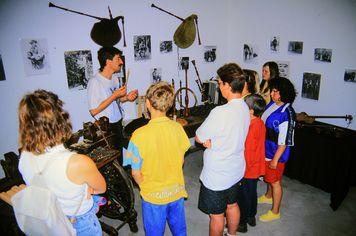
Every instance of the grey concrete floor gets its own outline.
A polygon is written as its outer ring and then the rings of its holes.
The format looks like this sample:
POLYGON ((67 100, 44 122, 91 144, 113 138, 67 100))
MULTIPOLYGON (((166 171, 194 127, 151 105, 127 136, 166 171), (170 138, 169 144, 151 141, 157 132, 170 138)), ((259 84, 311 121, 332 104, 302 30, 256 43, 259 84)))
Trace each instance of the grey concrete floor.
MULTIPOLYGON (((256 227, 249 227, 247 233, 239 233, 239 235, 284 236, 321 235, 325 236, 356 235, 356 187, 352 187, 347 197, 337 211, 333 211, 329 206, 330 200, 330 194, 313 187, 288 178, 283 176, 283 187, 284 193, 281 208, 281 219, 277 221, 266 223, 257 221, 256 227)), ((184 171, 186 186, 189 196, 185 203, 186 217, 188 231, 188 235, 197 236, 205 236, 209 235, 209 217, 197 208, 199 189, 200 188, 199 177, 203 163, 202 159, 203 151, 198 151, 188 155, 185 160, 184 171)), ((124 236, 138 236, 145 235, 143 230, 141 210, 141 202, 138 190, 135 188, 135 208, 138 213, 138 225, 139 231, 136 233, 131 233, 127 224, 119 231, 119 235, 124 236)), ((269 210, 270 205, 258 205, 257 217, 269 210)), ((113 226, 117 226, 122 222, 103 217, 100 219, 113 226)), ((263 182, 259 181, 258 186, 258 191, 259 195, 263 194, 267 188, 263 182)), ((171 235, 167 224, 165 235, 171 235)))

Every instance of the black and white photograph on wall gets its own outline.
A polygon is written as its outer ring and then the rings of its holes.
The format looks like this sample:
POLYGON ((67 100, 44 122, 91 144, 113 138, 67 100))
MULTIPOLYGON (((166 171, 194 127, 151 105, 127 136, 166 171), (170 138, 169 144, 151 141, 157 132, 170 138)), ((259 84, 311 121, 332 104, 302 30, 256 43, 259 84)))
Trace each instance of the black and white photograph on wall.
POLYGON ((332 49, 319 48, 315 48, 314 53, 314 60, 316 61, 331 62, 332 54, 332 49))
POLYGON ((290 62, 288 61, 276 61, 276 62, 278 65, 279 71, 279 75, 280 77, 284 77, 289 79, 289 74, 290 62))
POLYGON ((48 47, 47 40, 45 39, 21 39, 20 41, 23 59, 24 63, 25 73, 28 76, 35 75, 46 74, 50 73, 49 54, 48 51, 48 47))
POLYGON ((349 69, 345 69, 344 80, 346 82, 354 82, 355 84, 356 80, 356 69, 353 70, 349 69))
POLYGON ((182 70, 188 70, 189 68, 189 57, 180 57, 179 64, 179 69, 182 70))
POLYGON ((278 52, 279 50, 280 41, 280 37, 278 36, 273 36, 270 41, 270 50, 273 52, 278 52))
POLYGON ((173 46, 172 41, 161 41, 160 44, 160 52, 163 53, 168 53, 173 51, 173 46))
POLYGON ((152 68, 151 71, 151 78, 152 84, 155 83, 160 82, 162 79, 162 69, 160 68, 152 68))
POLYGON ((143 35, 139 36, 134 36, 134 57, 135 61, 146 60, 151 59, 151 36, 149 35, 143 35))
POLYGON ((6 80, 5 71, 4 70, 2 58, 2 56, 0 53, 0 81, 2 81, 6 80))
POLYGON ((321 75, 320 74, 310 73, 305 72, 304 74, 303 72, 303 78, 302 93, 302 97, 311 99, 316 100, 320 99, 319 98, 320 84, 321 79, 321 75))
POLYGON ((204 61, 209 63, 210 62, 215 62, 216 58, 216 51, 217 47, 215 46, 205 46, 204 49, 204 61))
POLYGON ((76 90, 82 90, 87 88, 88 81, 93 75, 93 68, 91 50, 79 50, 77 51, 67 51, 64 53, 66 69, 68 85, 68 88, 71 90, 75 89, 76 90))
POLYGON ((258 51, 257 46, 249 44, 244 44, 243 53, 244 61, 247 62, 252 62, 257 60, 258 55, 258 51))
POLYGON ((298 54, 302 54, 303 50, 303 42, 299 41, 289 41, 288 46, 288 51, 294 53, 298 54))

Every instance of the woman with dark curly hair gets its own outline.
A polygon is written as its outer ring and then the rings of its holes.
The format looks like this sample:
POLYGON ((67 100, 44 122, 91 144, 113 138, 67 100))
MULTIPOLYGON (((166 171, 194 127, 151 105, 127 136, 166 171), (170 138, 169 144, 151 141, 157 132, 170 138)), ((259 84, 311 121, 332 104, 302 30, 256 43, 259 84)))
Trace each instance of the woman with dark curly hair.
POLYGON ((268 61, 263 65, 262 74, 263 80, 261 81, 260 88, 260 94, 265 100, 267 105, 271 100, 270 95, 269 82, 271 79, 280 77, 279 76, 279 70, 278 65, 276 62, 272 61, 268 61))
POLYGON ((30 185, 35 174, 41 171, 46 181, 47 187, 55 194, 65 215, 77 219, 73 225, 76 230, 77 235, 102 235, 101 227, 96 215, 97 205, 94 201, 92 195, 102 193, 106 191, 106 184, 105 180, 98 170, 95 164, 89 157, 71 152, 64 147, 63 143, 71 137, 72 127, 68 114, 63 108, 63 103, 54 93, 43 90, 36 90, 35 92, 25 95, 20 102, 19 107, 19 141, 21 149, 21 155, 19 163, 19 168, 26 185, 30 185))
POLYGON ((289 157, 291 148, 294 144, 294 131, 296 115, 294 110, 291 106, 295 99, 296 93, 294 86, 288 79, 281 77, 269 80, 269 88, 271 92, 271 96, 272 102, 268 104, 265 111, 262 116, 262 119, 265 123, 266 128, 265 151, 266 164, 264 180, 267 184, 267 190, 265 194, 258 198, 258 203, 263 203, 272 204, 272 209, 265 214, 260 216, 260 221, 266 222, 279 219, 280 217, 280 208, 282 197, 282 188, 281 181, 286 161, 287 163, 289 157))

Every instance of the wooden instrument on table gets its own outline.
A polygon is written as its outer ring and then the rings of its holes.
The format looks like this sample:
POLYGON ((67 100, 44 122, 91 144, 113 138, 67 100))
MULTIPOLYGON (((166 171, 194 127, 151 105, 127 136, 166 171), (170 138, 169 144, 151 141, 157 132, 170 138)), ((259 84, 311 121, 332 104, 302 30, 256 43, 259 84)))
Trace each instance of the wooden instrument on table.
POLYGON ((198 41, 200 46, 202 44, 201 43, 198 25, 198 16, 195 14, 193 14, 188 17, 184 19, 174 14, 152 4, 151 7, 156 8, 168 14, 177 18, 182 21, 183 21, 176 30, 173 37, 174 41, 174 42, 179 48, 183 48, 183 49, 187 48, 192 45, 195 40, 196 34, 197 32, 198 34, 198 41))
POLYGON ((332 118, 337 119, 341 118, 346 120, 347 121, 351 122, 353 118, 353 116, 352 115, 338 116, 309 116, 307 113, 303 112, 302 112, 297 114, 297 121, 304 122, 310 124, 311 124, 316 120, 314 119, 321 118, 328 118, 326 119, 332 118))
POLYGON ((186 88, 185 93, 185 100, 184 115, 185 117, 189 116, 189 103, 188 88, 188 77, 187 73, 188 69, 185 69, 185 82, 187 90, 186 88))
MULTIPOLYGON (((182 109, 183 107, 183 99, 182 96, 183 98, 183 94, 181 91, 179 94, 179 109, 182 109)), ((182 86, 182 82, 180 79, 180 85, 179 89, 181 90, 182 86)), ((175 93, 178 94, 178 91, 175 93)))
POLYGON ((53 7, 61 9, 67 11, 90 17, 97 19, 100 22, 95 23, 92 29, 90 34, 93 41, 99 45, 102 46, 106 46, 108 47, 113 46, 118 43, 121 39, 122 34, 118 25, 118 22, 121 18, 122 22, 122 28, 124 40, 124 47, 126 47, 125 33, 124 26, 124 17, 122 16, 118 16, 114 18, 112 16, 110 8, 108 7, 110 19, 103 18, 76 11, 68 9, 63 7, 57 6, 50 2, 49 3, 49 7, 53 7))
POLYGON ((172 79, 172 83, 171 84, 174 92, 175 88, 175 84, 174 79, 172 79))
MULTIPOLYGON (((175 102, 178 95, 181 97, 182 95, 182 91, 185 90, 186 90, 186 98, 188 95, 187 93, 188 91, 193 94, 195 101, 193 106, 194 108, 197 104, 197 98, 193 91, 190 89, 186 87, 180 87, 176 92, 174 96, 173 112, 173 116, 174 116, 178 115, 176 113, 175 102)), ((189 104, 186 103, 188 99, 188 103, 189 103, 189 98, 185 100, 185 106, 182 105, 180 100, 180 106, 184 108, 184 113, 182 114, 186 117, 189 116, 189 110, 188 106, 189 104)))
POLYGON ((201 92, 202 98, 202 102, 204 103, 208 102, 208 98, 205 95, 204 86, 201 80, 196 64, 195 60, 193 60, 191 61, 195 69, 195 71, 197 75, 197 79, 195 80, 198 86, 199 91, 201 92))

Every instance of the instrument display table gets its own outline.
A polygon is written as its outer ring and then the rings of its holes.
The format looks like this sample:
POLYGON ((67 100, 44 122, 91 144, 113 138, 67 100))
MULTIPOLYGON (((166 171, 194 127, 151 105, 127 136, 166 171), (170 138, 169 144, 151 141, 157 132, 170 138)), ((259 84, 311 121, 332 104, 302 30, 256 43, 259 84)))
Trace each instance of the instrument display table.
POLYGON ((295 134, 295 138, 294 147, 292 148, 291 155, 286 165, 285 175, 291 178, 321 189, 331 194, 330 197, 330 206, 333 210, 337 210, 346 196, 349 190, 349 186, 356 185, 356 131, 346 129, 319 122, 315 122, 314 124, 310 125, 302 123, 297 123, 295 134))
MULTIPOLYGON (((208 104, 204 105, 201 105, 189 108, 189 110, 190 116, 186 117, 180 117, 176 119, 180 119, 185 120, 183 127, 189 138, 195 137, 195 132, 197 128, 201 125, 210 112, 216 105, 214 104, 208 104)), ((132 134, 136 129, 141 127, 145 125, 149 122, 149 119, 144 119, 146 118, 142 117, 133 120, 125 125, 124 130, 124 136, 127 140, 127 143, 132 134)), ((183 113, 182 109, 181 111, 178 111, 178 113, 183 113)))

